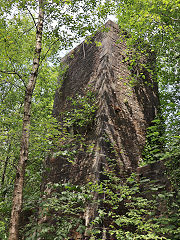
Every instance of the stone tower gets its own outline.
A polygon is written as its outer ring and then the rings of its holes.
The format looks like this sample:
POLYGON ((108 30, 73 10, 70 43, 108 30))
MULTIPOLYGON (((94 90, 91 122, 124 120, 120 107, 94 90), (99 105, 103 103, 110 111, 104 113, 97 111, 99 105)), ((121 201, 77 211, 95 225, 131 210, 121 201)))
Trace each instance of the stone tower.
POLYGON ((118 25, 109 20, 105 25, 106 31, 98 31, 88 44, 83 42, 73 50, 62 60, 63 64, 68 66, 62 85, 56 92, 54 104, 54 114, 58 119, 61 113, 71 109, 68 99, 68 97, 83 96, 87 93, 88 89, 95 94, 97 102, 97 109, 93 126, 83 135, 88 145, 92 145, 93 149, 92 153, 77 157, 73 165, 67 162, 59 156, 56 159, 51 165, 56 173, 51 181, 66 181, 85 182, 88 176, 92 179, 100 180, 100 172, 104 166, 108 168, 107 158, 111 158, 115 159, 117 166, 117 170, 120 175, 128 172, 135 171, 138 166, 138 161, 140 160, 143 148, 145 144, 146 129, 150 126, 151 122, 156 116, 159 103, 157 83, 153 81, 151 73, 144 67, 147 62, 153 71, 155 59, 154 55, 149 51, 147 56, 142 55, 139 63, 133 68, 137 70, 130 69, 130 61, 127 54, 127 49, 123 33, 119 29, 118 25), (112 145, 116 153, 113 157, 109 149, 112 145), (132 71, 136 78, 136 82, 132 84, 132 71), (100 42, 99 46, 95 46, 100 42))

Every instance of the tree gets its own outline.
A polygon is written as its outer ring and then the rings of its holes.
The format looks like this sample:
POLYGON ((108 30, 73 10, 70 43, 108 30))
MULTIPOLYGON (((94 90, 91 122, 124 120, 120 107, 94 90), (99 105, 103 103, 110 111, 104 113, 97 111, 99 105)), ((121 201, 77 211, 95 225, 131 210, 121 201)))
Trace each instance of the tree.
MULTIPOLYGON (((25 173, 26 163, 28 159, 29 139, 31 110, 32 100, 40 65, 42 67, 42 61, 48 58, 54 59, 58 47, 61 49, 65 47, 71 46, 72 42, 80 36, 84 36, 95 28, 97 28, 97 22, 99 21, 96 14, 102 19, 105 17, 108 10, 109 2, 103 6, 100 1, 94 1, 90 0, 84 1, 71 1, 67 0, 63 1, 49 1, 39 0, 38 2, 34 1, 14 1, 16 0, 6 3, 1 3, 1 14, 2 12, 1 23, 3 26, 3 30, 7 35, 2 34, 1 43, 5 45, 3 60, 8 60, 6 65, 2 60, 0 69, 2 82, 6 75, 10 75, 10 82, 9 80, 6 86, 17 83, 25 88, 23 118, 21 140, 20 155, 19 162, 17 166, 17 170, 14 188, 13 203, 11 214, 11 219, 9 233, 9 240, 13 240, 18 239, 18 230, 20 214, 22 207, 24 177, 25 173), (29 45, 27 49, 22 49, 22 52, 30 48, 30 53, 26 58, 27 62, 22 61, 23 54, 13 56, 13 52, 17 49, 10 49, 10 45, 14 44, 13 39, 13 35, 8 36, 6 30, 12 22, 10 20, 16 20, 19 27, 21 26, 24 19, 22 15, 22 11, 28 13, 32 19, 34 26, 29 29, 23 29, 23 32, 16 32, 16 37, 21 39, 29 34, 32 28, 36 28, 35 35, 36 40, 30 43, 34 46, 34 54, 33 52, 29 45), (44 52, 42 48, 42 44, 45 44, 44 52), (68 32, 73 30, 73 36, 68 32), (30 66, 32 66, 32 70, 30 72, 30 66), (30 77, 26 77, 29 73, 30 77), (19 80, 15 80, 17 76, 19 80), (37 16, 37 23, 36 20, 36 14, 37 16)), ((30 38, 32 37, 31 33, 30 38)))
POLYGON ((31 112, 30 114, 31 109, 31 105, 32 97, 35 86, 38 73, 42 43, 42 37, 44 18, 44 13, 43 6, 44 4, 42 0, 39 0, 39 10, 37 27, 36 34, 36 38, 35 51, 33 59, 32 69, 28 83, 26 86, 25 96, 24 101, 24 112, 22 132, 21 143, 20 156, 19 163, 17 169, 14 191, 13 200, 13 204, 11 213, 11 217, 9 233, 9 239, 18 239, 18 229, 20 214, 22 206, 23 186, 24 182, 25 166, 26 163, 28 158, 29 136, 30 120, 31 112))

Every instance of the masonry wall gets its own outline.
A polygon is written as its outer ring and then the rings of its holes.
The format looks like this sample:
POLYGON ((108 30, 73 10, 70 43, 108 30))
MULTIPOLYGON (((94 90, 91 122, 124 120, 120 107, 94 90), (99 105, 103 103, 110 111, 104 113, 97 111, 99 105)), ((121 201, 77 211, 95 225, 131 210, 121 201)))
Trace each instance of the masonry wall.
MULTIPOLYGON (((104 32, 98 31, 88 44, 84 42, 69 53, 63 60, 63 64, 68 66, 62 86, 57 90, 54 103, 54 109, 53 113, 57 118, 61 120, 60 115, 71 108, 68 97, 75 98, 76 95, 83 96, 90 90, 96 95, 97 101, 97 110, 95 118, 94 126, 86 132, 85 138, 86 144, 94 146, 91 154, 85 153, 78 157, 73 165, 60 157, 48 162, 53 172, 49 174, 49 180, 53 182, 60 181, 85 182, 89 180, 99 180, 101 177, 100 171, 104 168, 108 168, 108 158, 115 159, 117 167, 117 173, 120 175, 136 170, 145 143, 146 129, 150 126, 151 122, 156 116, 159 104, 158 95, 157 83, 153 81, 151 74, 145 68, 140 70, 144 72, 145 79, 139 77, 137 83, 133 86, 129 83, 132 79, 132 70, 129 70, 129 62, 125 60, 127 56, 127 50, 123 32, 119 30, 118 25, 108 20, 106 28, 110 30, 104 32), (112 145, 116 153, 113 156, 109 149, 112 145), (101 46, 96 46, 96 42, 101 42, 101 46)), ((149 53, 148 56, 142 56, 141 63, 151 62, 152 69, 153 69, 155 58, 153 54, 149 53)))

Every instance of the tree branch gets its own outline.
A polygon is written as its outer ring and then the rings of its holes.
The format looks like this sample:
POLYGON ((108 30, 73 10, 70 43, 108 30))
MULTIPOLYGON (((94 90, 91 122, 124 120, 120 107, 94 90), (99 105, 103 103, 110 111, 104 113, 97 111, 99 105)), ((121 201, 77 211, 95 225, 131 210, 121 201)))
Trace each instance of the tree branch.
MULTIPOLYGON (((22 87, 16 84, 11 82, 12 81, 7 81, 6 79, 5 83, 9 83, 13 86, 17 87, 23 90, 24 92, 24 87, 25 87, 26 90, 26 87, 27 86, 22 87)), ((8 74, 10 75, 13 74, 11 75, 15 74, 18 75, 14 72, 10 72, 2 71, 0 69, 0 73, 8 74)), ((0 83, 0 87, 2 84, 4 83, 0 83)), ((23 85, 24 85, 24 84, 23 83, 23 85)))
POLYGON ((24 34, 29 32, 34 28, 34 24, 31 28, 23 32, 20 36, 20 37, 24 35, 24 34))
POLYGON ((5 45, 5 50, 6 54, 9 59, 9 61, 10 61, 14 71, 14 75, 15 73, 23 83, 25 88, 27 89, 25 82, 21 75, 17 72, 13 62, 7 51, 6 47, 5 45))
POLYGON ((31 12, 26 5, 25 7, 30 15, 34 23, 35 28, 37 28, 37 24, 34 17, 31 12))
POLYGON ((59 37, 56 41, 54 41, 46 52, 42 59, 41 59, 40 64, 40 66, 46 57, 48 53, 52 48, 54 44, 58 41, 59 41, 59 37))

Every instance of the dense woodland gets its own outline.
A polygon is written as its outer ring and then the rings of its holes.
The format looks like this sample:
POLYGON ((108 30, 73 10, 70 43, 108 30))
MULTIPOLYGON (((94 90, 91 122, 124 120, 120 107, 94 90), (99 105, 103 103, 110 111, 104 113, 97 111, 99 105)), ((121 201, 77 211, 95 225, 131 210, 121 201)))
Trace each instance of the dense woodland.
MULTIPOLYGON (((91 191, 100 194, 105 193, 108 198, 98 200, 95 204, 100 206, 97 217, 91 222, 88 232, 89 239, 129 239, 180 239, 179 204, 179 183, 180 177, 179 162, 180 158, 179 143, 179 83, 178 79, 179 71, 179 28, 180 24, 178 0, 119 0, 115 1, 73 0, 42 0, 36 1, 32 0, 24 1, 11 0, 9 1, 1 1, 0 6, 0 146, 0 239, 4 240, 31 239, 72 239, 72 232, 83 234, 87 230, 79 216, 84 212, 86 203, 93 201, 91 191), (55 92, 61 82, 56 81, 65 73, 66 69, 62 68, 60 63, 63 50, 71 49, 74 43, 82 39, 89 41, 89 36, 102 28, 107 19, 108 15, 114 15, 121 29, 127 33, 127 48, 132 49, 135 45, 139 52, 143 53, 148 45, 156 55, 156 67, 154 75, 159 86, 160 107, 159 114, 147 132, 147 139, 140 165, 141 166, 161 160, 165 161, 167 175, 171 183, 170 191, 159 190, 155 183, 148 182, 152 197, 148 198, 140 193, 140 186, 144 182, 138 182, 135 173, 129 176, 123 183, 111 172, 103 173, 109 177, 104 182, 75 186, 68 184, 55 184, 51 187, 56 190, 51 196, 45 197, 41 187, 44 175, 46 171, 44 163, 53 146, 58 145, 63 132, 56 118, 52 117, 52 112, 55 92), (104 220, 111 218, 112 223, 107 230, 100 228, 104 220), (53 215, 55 223, 51 224, 51 220, 42 222, 43 216, 53 215), (157 216, 158 202, 163 202, 163 211, 157 216), (122 205, 128 210, 123 213, 117 211, 122 205), (105 230, 110 238, 103 238, 105 230)), ((96 108, 95 98, 90 91, 85 99, 76 99, 73 105, 82 105, 81 109, 64 117, 64 125, 69 126, 78 119, 80 126, 86 125, 91 121, 96 108)), ((73 164, 73 148, 63 152, 64 156, 73 164)), ((135 59, 131 57, 131 63, 135 65, 135 59)), ((128 53, 125 61, 129 60, 128 53)), ((64 133, 68 139, 69 134, 64 133)), ((141 181, 147 182, 147 178, 141 181)), ((79 141, 83 141, 82 137, 79 141)))

